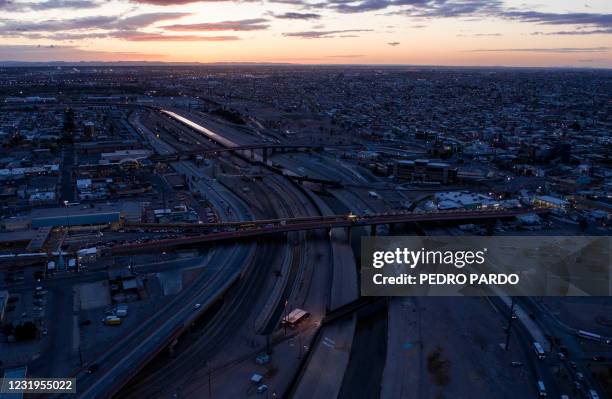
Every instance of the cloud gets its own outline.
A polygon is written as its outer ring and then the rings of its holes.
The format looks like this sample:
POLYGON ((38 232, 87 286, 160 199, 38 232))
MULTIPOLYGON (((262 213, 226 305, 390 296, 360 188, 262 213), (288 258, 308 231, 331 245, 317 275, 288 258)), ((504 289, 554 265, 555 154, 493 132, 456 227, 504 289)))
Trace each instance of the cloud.
POLYGON ((269 3, 287 4, 290 5, 300 6, 304 8, 311 8, 309 7, 321 8, 325 7, 326 3, 322 0, 321 2, 317 3, 310 3, 306 1, 308 0, 268 0, 269 3))
POLYGON ((119 32, 111 34, 110 36, 121 39, 131 41, 147 42, 148 41, 224 41, 230 41, 239 40, 239 38, 235 36, 210 36, 188 35, 167 35, 155 33, 140 32, 119 32))
POLYGON ((111 16, 85 17, 68 20, 49 20, 37 22, 25 23, 11 20, 2 22, 1 28, 1 36, 10 37, 24 37, 32 40, 37 39, 44 39, 62 41, 72 41, 102 38, 114 38, 122 40, 143 42, 148 41, 209 41, 227 41, 240 40, 235 36, 211 36, 189 35, 169 35, 153 32, 143 32, 138 29, 153 25, 157 22, 175 19, 190 15, 190 13, 147 13, 124 17, 111 16))
POLYGON ((181 18, 182 17, 192 15, 191 13, 173 12, 166 13, 160 12, 154 13, 146 13, 120 19, 107 27, 121 29, 134 29, 149 26, 157 22, 172 20, 181 18))
POLYGON ((477 0, 327 0, 327 6, 341 13, 355 13, 380 10, 395 6, 403 8, 395 13, 424 18, 471 16, 477 14, 489 14, 493 12, 497 12, 501 10, 502 0, 491 0, 487 1, 477 0))
POLYGON ((180 24, 165 26, 161 27, 164 29, 174 31, 247 31, 264 30, 268 28, 267 20, 262 18, 258 18, 254 19, 250 19, 207 23, 191 24, 180 24))
MULTIPOLYGON (((155 5, 162 6, 182 5, 201 1, 199 0, 132 0, 133 2, 138 3, 155 5)), ((220 0, 218 1, 222 1, 224 0, 220 0)))
POLYGON ((607 28, 612 28, 612 14, 586 13, 566 13, 562 14, 558 13, 547 13, 531 11, 504 11, 498 16, 508 19, 518 20, 523 22, 527 22, 548 25, 586 25, 607 28))
POLYGON ((99 38, 114 38, 122 40, 139 42, 154 41, 187 41, 191 42, 195 41, 208 42, 241 40, 236 36, 211 36, 189 35, 167 35, 160 33, 153 33, 136 30, 116 30, 110 31, 87 33, 72 33, 68 32, 50 33, 40 34, 42 33, 28 33, 21 36, 31 39, 44 39, 60 41, 74 41, 99 38))
POLYGON ((395 41, 393 42, 388 42, 387 44, 394 47, 400 45, 400 42, 395 41))
POLYGON ((50 32, 93 29, 134 29, 149 26, 157 22, 175 19, 191 15, 190 13, 185 13, 175 12, 173 13, 148 13, 125 17, 111 16, 101 16, 85 17, 61 20, 46 20, 34 22, 26 22, 14 20, 5 20, 0 23, 0 30, 3 34, 13 32, 50 32))
POLYGON ((592 47, 584 48, 567 47, 563 48, 517 48, 495 49, 486 49, 468 50, 468 52, 528 52, 551 53, 596 53, 607 52, 611 49, 608 47, 592 47))
POLYGON ((32 22, 27 22, 15 20, 2 20, 0 27, 0 31, 3 35, 7 33, 30 32, 49 32, 75 30, 90 29, 117 23, 117 17, 111 16, 94 16, 92 17, 84 17, 62 20, 47 20, 32 22))
POLYGON ((530 34, 536 36, 541 35, 549 36, 552 35, 587 35, 608 34, 612 34, 612 28, 607 29, 583 30, 565 31, 543 32, 537 31, 539 32, 533 32, 530 34))
MULTIPOLYGON (((168 6, 181 5, 198 2, 223 2, 229 0, 130 0, 136 3, 156 5, 159 6, 168 6)), ((241 2, 257 2, 261 0, 238 0, 241 2)))
POLYGON ((331 38, 336 37, 355 37, 354 35, 350 35, 340 36, 344 33, 363 32, 369 32, 373 30, 369 29, 348 29, 346 30, 339 30, 317 31, 309 31, 295 32, 283 33, 283 36, 290 37, 296 37, 306 39, 331 38))
POLYGON ((341 13, 357 13, 381 10, 393 7, 398 9, 389 13, 393 15, 404 15, 422 19, 445 18, 474 18, 483 19, 498 18, 528 23, 533 23, 545 25, 572 25, 598 27, 605 29, 612 27, 612 14, 598 13, 552 13, 518 9, 505 7, 503 0, 368 0, 326 0, 322 3, 309 4, 302 0, 292 0, 304 6, 329 8, 341 13))
POLYGON ((0 60, 15 60, 35 62, 58 61, 92 61, 111 60, 134 61, 147 61, 164 59, 166 56, 158 54, 150 54, 135 52, 109 52, 85 50, 75 46, 51 46, 29 45, 0 45, 0 60))
POLYGON ((0 0, 0 10, 15 12, 34 11, 40 11, 56 9, 89 9, 98 7, 102 4, 98 1, 88 0, 48 0, 40 2, 16 2, 8 0, 0 0))
POLYGON ((285 12, 287 13, 279 14, 269 13, 274 17, 280 19, 305 20, 310 20, 321 19, 321 14, 311 13, 289 12, 285 12))
POLYGON ((500 33, 478 33, 474 34, 458 34, 457 37, 499 37, 504 36, 500 33))

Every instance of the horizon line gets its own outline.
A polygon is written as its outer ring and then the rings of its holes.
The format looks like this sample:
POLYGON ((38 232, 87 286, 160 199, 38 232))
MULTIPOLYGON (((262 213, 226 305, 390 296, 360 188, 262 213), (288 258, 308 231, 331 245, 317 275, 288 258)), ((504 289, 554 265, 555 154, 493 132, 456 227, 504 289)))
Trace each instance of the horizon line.
POLYGON ((77 66, 85 64, 89 66, 105 66, 127 64, 134 66, 151 66, 151 64, 159 64, 167 66, 201 66, 224 65, 266 65, 289 66, 335 66, 339 67, 343 66, 362 67, 400 67, 441 68, 500 69, 584 69, 612 70, 612 66, 599 66, 595 65, 575 66, 569 65, 535 66, 491 65, 450 65, 428 64, 386 63, 314 63, 259 61, 240 61, 236 62, 230 61, 205 62, 191 61, 179 61, 141 60, 135 61, 125 60, 105 61, 101 60, 89 61, 84 60, 74 61, 51 60, 45 61, 0 60, 0 67, 7 68, 30 64, 32 65, 45 66, 45 64, 66 64, 66 66, 77 66))

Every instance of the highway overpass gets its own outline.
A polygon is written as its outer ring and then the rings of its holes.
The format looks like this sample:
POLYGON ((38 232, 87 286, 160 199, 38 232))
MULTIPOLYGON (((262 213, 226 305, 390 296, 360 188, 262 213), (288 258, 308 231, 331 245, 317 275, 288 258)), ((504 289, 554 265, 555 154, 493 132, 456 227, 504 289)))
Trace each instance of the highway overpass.
POLYGON ((229 225, 224 223, 218 227, 225 227, 226 231, 221 231, 178 238, 153 241, 143 243, 112 246, 109 251, 113 255, 122 255, 185 246, 228 240, 235 240, 260 237, 268 235, 296 231, 382 225, 387 224, 456 221, 481 221, 515 217, 527 213, 546 213, 546 209, 514 209, 512 210, 486 210, 464 211, 420 212, 387 213, 362 216, 350 215, 339 215, 291 219, 292 218, 260 221, 247 221, 229 225))

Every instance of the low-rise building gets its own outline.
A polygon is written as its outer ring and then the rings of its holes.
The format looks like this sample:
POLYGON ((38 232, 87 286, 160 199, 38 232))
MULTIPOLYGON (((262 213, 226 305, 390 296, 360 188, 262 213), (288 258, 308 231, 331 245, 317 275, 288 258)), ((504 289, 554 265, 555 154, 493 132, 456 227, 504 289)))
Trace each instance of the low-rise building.
POLYGON ((541 207, 555 209, 559 209, 564 210, 568 208, 569 202, 563 199, 555 197, 548 195, 542 195, 540 196, 535 196, 533 201, 534 205, 541 207))
POLYGON ((395 165, 395 175, 398 179, 403 180, 422 182, 438 182, 444 184, 455 182, 457 178, 457 168, 451 167, 451 164, 440 162, 434 162, 424 159, 418 159, 416 160, 400 160, 395 165))

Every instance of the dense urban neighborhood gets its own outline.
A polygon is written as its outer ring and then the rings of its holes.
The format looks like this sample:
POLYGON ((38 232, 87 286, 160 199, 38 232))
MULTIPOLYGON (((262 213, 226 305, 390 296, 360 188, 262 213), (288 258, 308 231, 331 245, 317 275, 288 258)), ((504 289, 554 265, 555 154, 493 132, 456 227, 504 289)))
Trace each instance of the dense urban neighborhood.
POLYGON ((603 69, 483 68, 270 64, 129 64, 51 63, 45 66, 0 67, 0 373, 6 378, 74 378, 79 398, 478 398, 612 398, 612 300, 609 296, 477 296, 471 297, 361 296, 362 238, 386 236, 610 236, 612 228, 612 70, 603 69))

